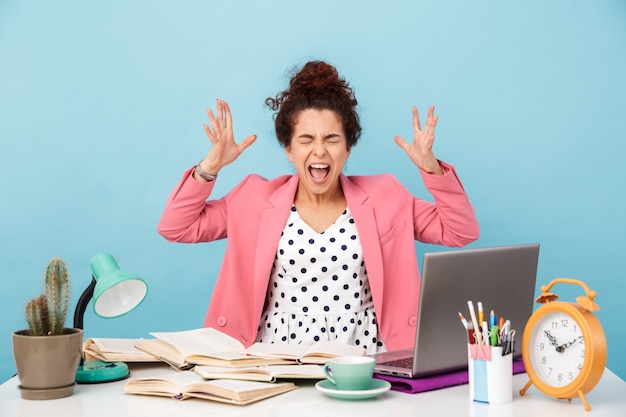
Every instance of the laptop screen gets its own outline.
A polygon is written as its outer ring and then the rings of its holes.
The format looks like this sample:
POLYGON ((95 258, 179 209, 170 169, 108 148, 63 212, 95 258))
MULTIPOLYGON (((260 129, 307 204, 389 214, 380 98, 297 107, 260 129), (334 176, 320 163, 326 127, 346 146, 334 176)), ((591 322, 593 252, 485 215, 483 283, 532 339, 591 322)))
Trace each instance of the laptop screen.
POLYGON ((426 375, 467 368, 467 334, 457 313, 461 312, 469 321, 468 301, 472 301, 475 307, 481 301, 487 318, 492 309, 496 316, 511 320, 511 329, 515 330, 515 356, 521 356, 521 340, 525 324, 532 313, 533 309, 539 250, 539 244, 528 244, 475 249, 465 249, 426 253, 423 260, 421 289, 414 357, 414 370, 419 375, 426 375))

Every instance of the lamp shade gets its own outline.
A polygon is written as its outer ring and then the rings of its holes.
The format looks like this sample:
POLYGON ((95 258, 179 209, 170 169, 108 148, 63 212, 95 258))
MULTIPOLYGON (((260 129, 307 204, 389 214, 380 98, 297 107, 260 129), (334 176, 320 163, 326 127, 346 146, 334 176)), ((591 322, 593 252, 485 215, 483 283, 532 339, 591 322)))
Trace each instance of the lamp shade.
POLYGON ((125 314, 131 311, 143 301, 147 294, 147 284, 140 278, 132 274, 122 271, 115 260, 110 254, 105 253, 101 253, 94 256, 90 263, 91 270, 96 283, 93 294, 94 304, 94 310, 97 315, 102 317, 109 318, 117 317, 125 314))

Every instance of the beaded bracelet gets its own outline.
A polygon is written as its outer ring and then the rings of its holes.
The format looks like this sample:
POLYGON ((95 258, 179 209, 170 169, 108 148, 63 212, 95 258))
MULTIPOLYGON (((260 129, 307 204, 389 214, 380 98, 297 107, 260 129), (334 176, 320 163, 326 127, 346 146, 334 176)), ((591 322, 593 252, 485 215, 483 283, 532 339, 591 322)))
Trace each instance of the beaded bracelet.
POLYGON ((195 171, 200 177, 207 181, 214 181, 217 177, 217 175, 213 175, 206 172, 200 167, 200 163, 199 162, 196 166, 195 171))

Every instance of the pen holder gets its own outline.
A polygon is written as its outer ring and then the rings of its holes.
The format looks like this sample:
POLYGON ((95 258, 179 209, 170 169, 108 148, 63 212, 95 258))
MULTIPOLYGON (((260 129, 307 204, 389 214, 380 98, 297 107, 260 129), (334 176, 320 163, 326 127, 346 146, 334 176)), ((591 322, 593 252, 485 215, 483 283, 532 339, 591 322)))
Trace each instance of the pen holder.
POLYGON ((492 404, 500 404, 512 401, 512 354, 507 354, 503 355, 503 350, 502 346, 494 346, 474 344, 468 344, 468 374, 469 378, 470 400, 492 404))

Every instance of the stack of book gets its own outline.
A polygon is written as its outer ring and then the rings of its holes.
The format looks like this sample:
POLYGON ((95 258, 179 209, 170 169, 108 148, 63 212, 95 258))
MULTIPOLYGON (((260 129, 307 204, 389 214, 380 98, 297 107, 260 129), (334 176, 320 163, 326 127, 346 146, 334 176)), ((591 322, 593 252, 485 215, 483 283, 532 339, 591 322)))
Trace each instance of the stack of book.
POLYGON ((199 398, 242 405, 296 389, 297 385, 286 380, 301 379, 325 379, 322 364, 334 357, 366 354, 362 348, 337 342, 322 341, 311 345, 300 345, 256 343, 247 348, 236 339, 213 328, 200 328, 187 331, 150 333, 152 339, 89 338, 84 345, 84 356, 86 361, 90 360, 134 362, 165 362, 178 371, 154 377, 129 378, 123 391, 132 394, 166 396, 177 399, 199 398))

